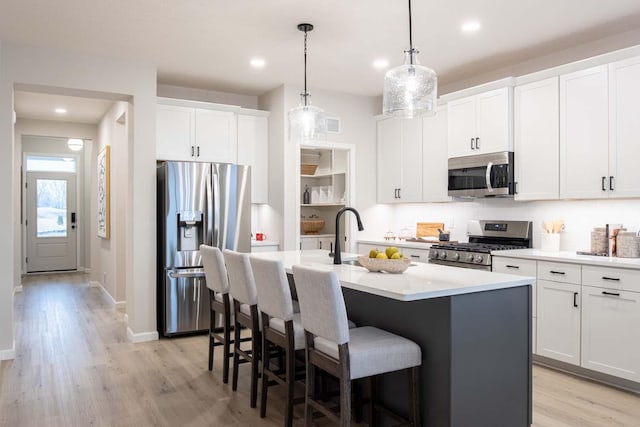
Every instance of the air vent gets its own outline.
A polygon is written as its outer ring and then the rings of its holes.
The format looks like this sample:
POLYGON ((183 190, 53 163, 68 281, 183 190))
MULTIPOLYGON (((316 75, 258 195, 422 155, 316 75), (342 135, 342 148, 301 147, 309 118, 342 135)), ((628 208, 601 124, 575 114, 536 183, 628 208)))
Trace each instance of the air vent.
POLYGON ((327 126, 327 132, 332 133, 341 133, 341 123, 339 118, 332 118, 328 117, 326 118, 327 126))

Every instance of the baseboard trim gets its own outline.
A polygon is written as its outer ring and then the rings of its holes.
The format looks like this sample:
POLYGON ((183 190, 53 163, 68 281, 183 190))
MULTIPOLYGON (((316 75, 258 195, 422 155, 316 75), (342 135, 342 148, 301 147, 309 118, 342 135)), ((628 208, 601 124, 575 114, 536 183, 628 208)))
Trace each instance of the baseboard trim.
POLYGON ((15 339, 13 342, 13 346, 11 349, 5 350, 0 350, 0 360, 11 360, 15 359, 15 339))
POLYGON ((23 285, 18 285, 13 288, 13 291, 14 295, 17 293, 23 292, 23 285))
POLYGON ((151 332, 135 333, 127 326, 127 337, 130 342, 135 344, 140 343, 158 340, 159 338, 158 332, 156 331, 151 332))
POLYGON ((126 308, 126 301, 116 301, 113 297, 100 282, 96 281, 90 281, 90 286, 100 288, 103 293, 107 296, 113 306, 117 309, 121 309, 126 308))

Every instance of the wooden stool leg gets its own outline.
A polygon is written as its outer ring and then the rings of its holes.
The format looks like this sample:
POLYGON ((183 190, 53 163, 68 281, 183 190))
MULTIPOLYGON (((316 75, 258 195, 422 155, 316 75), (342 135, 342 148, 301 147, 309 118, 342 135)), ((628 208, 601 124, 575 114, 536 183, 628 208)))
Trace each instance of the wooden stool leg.
POLYGON ((350 378, 346 377, 342 377, 340 380, 340 425, 343 427, 350 427, 351 423, 351 382, 350 378))
POLYGON ((377 392, 376 387, 376 376, 371 376, 368 380, 369 390, 368 394, 370 399, 369 406, 368 417, 368 421, 370 426, 375 426, 377 421, 376 417, 375 408, 377 392))
POLYGON ((309 360, 308 352, 307 350, 306 359, 306 369, 305 392, 305 403, 304 401, 305 414, 304 418, 306 427, 312 427, 313 409, 310 403, 310 400, 315 399, 316 393, 315 394, 316 389, 315 376, 316 374, 315 369, 309 360))
POLYGON ((262 359, 262 370, 261 393, 261 398, 260 415, 263 419, 266 415, 266 409, 267 401, 268 385, 269 377, 268 373, 269 365, 270 358, 268 357, 270 349, 270 344, 265 338, 265 334, 263 334, 262 343, 262 347, 264 352, 262 359))
POLYGON ((286 349, 286 356, 285 354, 286 362, 286 374, 287 394, 287 398, 285 418, 285 427, 292 427, 293 423, 294 389, 295 391, 295 348, 291 347, 286 349))
POLYGON ((251 376, 251 384, 250 407, 254 409, 257 405, 257 385, 259 373, 260 349, 259 338, 260 340, 259 334, 255 329, 252 333, 252 339, 251 376))
POLYGON ((235 322, 234 329, 234 344, 233 367, 232 390, 235 391, 237 390, 238 379, 239 361, 239 354, 237 350, 240 348, 241 341, 240 340, 240 327, 239 323, 235 322))
POLYGON ((213 366, 214 355, 215 339, 211 334, 215 328, 215 311, 211 310, 210 313, 210 318, 209 341, 209 351, 208 370, 212 372, 213 366))
POLYGON ((224 358, 223 361, 223 383, 226 384, 228 383, 229 375, 229 365, 231 340, 230 319, 230 314, 228 309, 224 314, 224 319, 223 332, 224 336, 223 351, 224 358))

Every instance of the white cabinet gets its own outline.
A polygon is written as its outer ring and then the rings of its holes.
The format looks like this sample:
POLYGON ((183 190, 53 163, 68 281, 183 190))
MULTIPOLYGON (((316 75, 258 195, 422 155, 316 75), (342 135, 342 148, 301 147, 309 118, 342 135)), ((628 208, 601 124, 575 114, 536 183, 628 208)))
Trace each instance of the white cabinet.
POLYGON ((582 307, 582 367, 634 381, 640 382, 640 317, 640 293, 623 291, 619 290, 599 287, 583 286, 582 307))
POLYGON ((558 76, 548 79, 515 87, 514 98, 514 148, 516 189, 515 200, 545 200, 558 199, 560 186, 559 143, 559 81, 558 76))
POLYGON ((421 118, 413 119, 406 119, 391 118, 378 121, 377 126, 377 203, 397 203, 418 202, 422 201, 422 122, 421 118))
POLYGON ((156 107, 156 153, 157 159, 166 160, 195 160, 195 148, 193 143, 195 131, 195 110, 191 108, 169 105, 158 104, 156 107))
POLYGON ((358 243, 358 253, 362 255, 367 255, 371 250, 376 249, 383 252, 387 248, 393 246, 397 247, 402 254, 413 262, 428 262, 429 249, 430 245, 425 244, 425 249, 411 248, 397 245, 397 242, 390 242, 388 243, 380 244, 358 243))
MULTIPOLYGON (((300 243, 300 250, 313 250, 320 249, 327 250, 333 253, 333 248, 334 244, 335 236, 301 236, 300 243)), ((345 247, 342 247, 343 252, 345 247)), ((340 246, 343 246, 342 242, 340 246)))
POLYGON ((609 182, 608 188, 611 197, 640 197, 640 168, 637 163, 640 158, 640 145, 638 141, 640 133, 640 56, 630 59, 609 64, 609 182))
POLYGON ((228 111, 219 111, 185 106, 158 104, 156 108, 156 157, 160 160, 195 161, 237 163, 237 127, 235 113, 228 111))
POLYGON ((560 76, 560 194, 560 198, 599 198, 608 197, 608 146, 609 142, 608 127, 608 89, 607 66, 599 66, 560 76))
POLYGON ((505 87, 464 98, 448 101, 448 157, 456 157, 482 153, 488 153, 512 150, 513 122, 513 88, 505 87))
POLYGON ((251 203, 268 203, 268 192, 269 180, 268 165, 269 163, 268 116, 262 116, 239 114, 238 119, 237 140, 238 142, 237 163, 251 166, 251 203))
POLYGON ((195 138, 194 143, 197 160, 225 163, 236 163, 237 159, 237 125, 235 112, 221 111, 195 108, 195 138))
POLYGON ((445 107, 439 107, 435 116, 431 117, 424 117, 422 120, 422 202, 432 202, 449 201, 452 199, 448 195, 448 165, 447 158, 448 154, 447 135, 447 111, 445 107))
POLYGON ((580 310, 581 298, 581 289, 580 285, 543 280, 537 279, 538 290, 537 295, 538 300, 537 321, 537 354, 575 365, 580 365, 580 350, 581 314, 580 310))

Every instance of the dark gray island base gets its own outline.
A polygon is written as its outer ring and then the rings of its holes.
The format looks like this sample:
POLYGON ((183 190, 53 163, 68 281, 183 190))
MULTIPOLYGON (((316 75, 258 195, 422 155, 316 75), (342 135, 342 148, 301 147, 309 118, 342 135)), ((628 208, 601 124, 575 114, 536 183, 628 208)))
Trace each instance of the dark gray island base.
MULTIPOLYGON (((421 375, 422 425, 437 427, 524 427, 532 424, 531 286, 521 286, 509 288, 412 301, 400 301, 342 287, 349 317, 360 326, 376 326, 415 341, 422 349, 423 360, 421 375)), ((387 406, 403 413, 408 413, 408 394, 406 380, 401 373, 383 375, 377 382, 378 399, 387 406)), ((392 420, 381 416, 381 425, 391 425, 392 420)))

